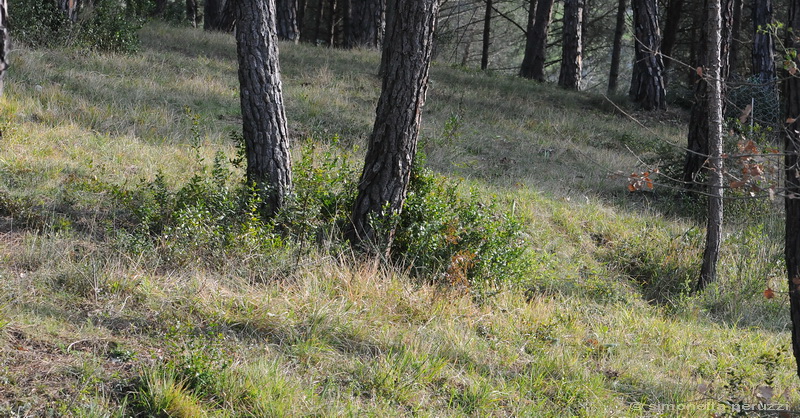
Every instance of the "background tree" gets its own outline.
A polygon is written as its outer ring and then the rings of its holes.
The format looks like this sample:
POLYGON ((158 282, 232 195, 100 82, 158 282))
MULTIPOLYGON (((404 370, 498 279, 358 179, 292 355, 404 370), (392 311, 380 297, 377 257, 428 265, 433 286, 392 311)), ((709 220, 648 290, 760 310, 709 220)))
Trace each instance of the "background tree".
POLYGON ((582 45, 581 38, 584 0, 565 0, 564 5, 564 13, 562 35, 562 54, 560 72, 558 83, 559 86, 570 89, 578 90, 580 85, 582 66, 582 45))
POLYGON ((254 1, 250 0, 231 0, 238 25, 236 31, 237 51, 239 68, 240 96, 247 163, 247 180, 265 195, 263 208, 266 215, 271 216, 285 204, 292 186, 288 131, 283 101, 275 23, 275 0, 254 1))
POLYGON ((619 0, 615 27, 614 39, 612 47, 612 54, 609 73, 607 94, 612 94, 616 91, 619 74, 619 68, 622 44, 622 39, 625 29, 625 17, 627 9, 626 0, 619 0))
POLYGON ((489 49, 491 41, 491 24, 492 14, 493 0, 486 0, 483 36, 482 43, 481 66, 481 70, 486 70, 488 66, 489 58, 489 49))
POLYGON ((661 36, 659 28, 657 4, 655 0, 632 0, 634 31, 634 47, 635 55, 632 76, 630 95, 633 101, 645 110, 666 110, 666 92, 664 76, 664 65, 660 50, 661 36))
MULTIPOLYGON (((785 233, 785 259, 788 283, 790 306, 790 313, 792 324, 792 346, 797 366, 797 373, 800 377, 800 156, 800 78, 793 76, 787 79, 785 85, 785 96, 788 125, 785 130, 785 214, 786 218, 785 233)), ((796 31, 800 29, 800 0, 790 0, 789 5, 789 17, 787 25, 790 29, 787 33, 785 44, 789 50, 796 50, 800 45, 796 38, 796 31)), ((793 62, 794 68, 800 64, 798 57, 794 57, 793 62)))
POLYGON ((5 74, 8 68, 8 52, 10 48, 8 32, 8 13, 7 0, 0 0, 0 96, 3 95, 4 87, 5 74))
POLYGON ((204 30, 210 30, 223 31, 228 32, 232 31, 235 21, 235 14, 231 7, 234 0, 206 0, 204 7, 204 30))
POLYGON ((276 15, 277 35, 280 40, 287 40, 297 42, 300 38, 300 29, 298 15, 298 0, 276 0, 277 16, 276 15))
POLYGON ((546 54, 548 31, 550 25, 553 6, 553 0, 531 0, 529 12, 525 51, 519 75, 523 77, 533 79, 541 82, 545 81, 544 70, 546 59, 546 54))
POLYGON ((346 35, 345 46, 350 48, 357 47, 363 47, 380 48, 383 39, 385 26, 385 18, 386 0, 350 0, 348 9, 346 12, 346 35))
POLYGON ((383 79, 381 95, 378 102, 374 127, 369 139, 364 168, 359 182, 358 193, 352 215, 352 227, 347 236, 354 244, 367 243, 371 245, 381 245, 387 253, 394 234, 394 229, 379 232, 387 234, 379 237, 372 222, 391 219, 391 214, 401 213, 411 178, 413 161, 415 157, 422 110, 428 83, 428 75, 433 49, 433 34, 440 0, 403 0, 390 2, 392 17, 384 43, 383 54, 387 62, 383 79))
POLYGON ((185 8, 186 10, 186 17, 190 24, 191 23, 193 27, 197 27, 198 9, 198 4, 197 0, 186 0, 185 8))
POLYGON ((61 11, 65 13, 70 22, 74 23, 77 21, 78 13, 80 6, 80 0, 58 0, 58 6, 61 11))
POLYGON ((752 70, 753 74, 759 82, 766 83, 770 83, 776 78, 776 69, 774 59, 774 44, 772 35, 767 29, 768 25, 772 24, 772 5, 771 0, 753 0, 752 12, 753 28, 752 61, 752 70))

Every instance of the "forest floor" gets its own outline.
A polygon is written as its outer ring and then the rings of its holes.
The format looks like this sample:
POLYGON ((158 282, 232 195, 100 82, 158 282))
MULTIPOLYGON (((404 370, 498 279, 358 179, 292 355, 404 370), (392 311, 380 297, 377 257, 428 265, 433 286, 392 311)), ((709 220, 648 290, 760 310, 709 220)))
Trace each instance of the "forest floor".
MULTIPOLYGON (((766 406, 800 411, 799 383, 790 346, 788 303, 782 258, 782 222, 779 201, 731 199, 718 281, 701 294, 689 292, 698 272, 704 235, 701 198, 683 195, 658 176, 653 190, 628 191, 628 174, 659 167, 664 176, 679 171, 687 117, 680 109, 656 116, 631 111, 598 94, 570 92, 514 77, 433 64, 420 145, 429 169, 449 179, 457 190, 520 217, 529 267, 525 277, 482 290, 442 284, 441 273, 417 274, 404 264, 356 255, 323 224, 306 225, 315 234, 263 234, 257 220, 231 243, 219 244, 206 203, 184 208, 166 228, 163 215, 179 194, 200 201, 229 202, 228 187, 242 171, 235 163, 240 117, 234 41, 231 36, 150 23, 141 30, 141 51, 128 55, 20 48, 13 50, 0 117, 0 416, 291 416, 296 415, 551 416, 707 416, 766 406)), ((281 43, 281 65, 298 188, 313 181, 336 187, 335 173, 357 176, 380 87, 377 52, 339 50, 281 43)))

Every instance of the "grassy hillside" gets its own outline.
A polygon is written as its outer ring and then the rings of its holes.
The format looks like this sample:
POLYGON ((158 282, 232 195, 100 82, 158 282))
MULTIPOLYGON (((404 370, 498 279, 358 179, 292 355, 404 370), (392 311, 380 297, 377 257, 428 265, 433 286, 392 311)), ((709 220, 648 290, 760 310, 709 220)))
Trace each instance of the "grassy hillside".
POLYGON ((308 194, 288 216, 292 228, 247 219, 232 229, 225 224, 237 202, 236 181, 242 170, 234 164, 240 122, 234 41, 230 36, 153 24, 141 30, 142 48, 135 56, 21 48, 13 51, 6 93, 0 109, 0 416, 281 416, 285 415, 564 416, 694 416, 735 411, 739 404, 757 404, 770 387, 770 403, 800 410, 800 397, 789 342, 788 299, 784 293, 780 217, 771 202, 732 200, 718 282, 700 296, 687 292, 698 271, 704 233, 699 217, 703 203, 666 188, 629 194, 625 175, 659 159, 667 172, 685 136, 684 117, 678 110, 659 117, 637 114, 646 129, 619 112, 604 97, 570 92, 516 78, 433 65, 421 141, 427 168, 444 176, 478 213, 485 209, 521 218, 527 273, 499 286, 445 285, 453 271, 415 269, 413 260, 365 259, 349 250, 312 202, 322 199, 336 216, 341 216, 370 131, 380 84, 375 74, 380 57, 373 51, 342 51, 282 43, 281 62, 298 187, 308 194), (779 291, 773 300, 762 296, 767 286, 779 291))

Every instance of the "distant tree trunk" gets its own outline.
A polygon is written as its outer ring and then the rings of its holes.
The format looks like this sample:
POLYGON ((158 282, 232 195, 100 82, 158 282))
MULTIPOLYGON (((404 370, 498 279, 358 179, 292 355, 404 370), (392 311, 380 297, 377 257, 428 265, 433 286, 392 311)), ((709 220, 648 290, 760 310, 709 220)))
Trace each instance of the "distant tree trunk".
POLYGON ((619 68, 621 52, 622 39, 625 29, 625 18, 627 9, 626 0, 619 0, 616 20, 615 31, 612 49, 612 54, 609 75, 608 94, 614 94, 616 90, 619 74, 619 68))
POLYGON ((232 7, 233 0, 226 1, 224 0, 206 0, 204 7, 204 29, 217 31, 230 32, 233 30, 235 23, 235 16, 232 7))
POLYGON ((548 32, 550 24, 553 5, 553 0, 537 0, 530 0, 530 6, 528 27, 526 39, 526 47, 524 56, 520 70, 520 76, 541 82, 545 82, 544 67, 546 60, 546 52, 548 32))
POLYGON ((346 38, 345 45, 349 48, 359 47, 380 48, 383 40, 385 25, 385 20, 386 0, 351 0, 347 18, 346 38))
POLYGON ((375 124, 369 142, 352 217, 352 228, 347 234, 352 243, 368 250, 376 250, 388 253, 395 231, 377 231, 372 223, 401 212, 406 197, 416 150, 422 110, 428 83, 428 73, 432 54, 434 29, 439 7, 439 0, 399 0, 390 2, 391 8, 389 22, 383 48, 388 63, 383 77, 382 90, 377 107, 375 124))
POLYGON ((716 280, 716 271, 722 237, 723 211, 723 161, 722 157, 723 149, 723 85, 724 69, 722 52, 722 19, 721 0, 711 0, 708 9, 709 17, 707 25, 708 29, 706 56, 708 61, 702 83, 707 83, 708 87, 707 113, 708 117, 709 180, 708 185, 708 212, 706 242, 700 276, 695 289, 702 291, 708 284, 716 280))
POLYGON ((728 62, 728 71, 729 75, 738 74, 740 41, 739 42, 742 22, 743 4, 743 0, 733 0, 733 18, 731 30, 731 42, 728 62))
MULTIPOLYGON (((66 15, 70 22, 75 23, 77 20, 80 4, 80 0, 58 0, 58 5, 59 9, 66 15)), ((165 1, 161 0, 159 1, 165 1)))
POLYGON ((198 7, 197 0, 186 0, 186 12, 187 20, 191 23, 193 27, 197 28, 198 7))
POLYGON ((564 15, 562 35, 562 52, 560 72, 558 83, 559 86, 570 89, 578 90, 580 85, 582 65, 582 51, 581 32, 583 12, 583 0, 565 0, 564 7, 564 15))
POLYGON ((277 14, 277 35, 280 40, 287 40, 295 42, 299 41, 300 34, 298 21, 298 0, 276 0, 277 14))
POLYGON ((762 83, 770 83, 776 78, 776 70, 773 51, 774 45, 771 33, 767 31, 767 26, 772 24, 772 7, 771 0, 754 0, 752 8, 752 16, 754 28, 752 56, 753 75, 762 83))
POLYGON ((283 206, 287 199, 292 187, 288 131, 283 101, 278 56, 277 36, 275 26, 275 0, 230 0, 233 4, 235 18, 238 23, 236 32, 237 50, 239 69, 240 95, 247 163, 247 179, 260 192, 264 194, 262 209, 265 215, 272 216, 283 206))
MULTIPOLYGON (((797 368, 797 375, 800 376, 800 78, 795 75, 788 77, 785 83, 785 95, 787 116, 793 121, 786 126, 785 133, 785 214, 786 218, 785 233, 785 260, 788 279, 788 284, 790 307, 790 313, 792 324, 792 346, 797 368)), ((786 48, 793 49, 800 47, 794 37, 792 30, 796 33, 800 28, 800 0, 790 0, 789 5, 788 29, 785 42, 786 48)), ((800 65, 800 60, 796 57, 794 61, 795 65, 800 65)))
MULTIPOLYGON (((219 30, 226 32, 233 32, 236 24, 236 17, 235 13, 233 9, 233 0, 227 0, 223 1, 223 5, 220 14, 220 21, 219 19, 220 28, 219 30)), ((257 0, 260 1, 268 1, 266 0, 257 0)))
POLYGON ((163 17, 164 14, 166 10, 167 4, 167 0, 155 0, 155 7, 153 11, 152 15, 156 17, 163 17))
POLYGON ((481 70, 486 70, 488 66, 489 51, 490 41, 490 36, 493 1, 491 0, 485 0, 486 4, 484 22, 484 26, 482 44, 481 66, 481 70))
MULTIPOLYGON (((695 84, 694 101, 690 115, 687 150, 683 174, 684 188, 693 189, 698 186, 698 175, 704 171, 704 166, 710 153, 709 144, 709 91, 709 86, 706 80, 706 76, 698 78, 695 84)), ((727 80, 729 73, 729 67, 728 63, 731 43, 731 26, 733 18, 733 0, 722 0, 722 25, 720 46, 721 50, 721 61, 720 76, 723 80, 727 80)), ((695 65, 705 74, 704 68, 710 65, 707 51, 703 50, 695 65)), ((705 45, 710 35, 708 25, 706 24, 701 27, 700 44, 705 45)), ((704 7, 703 23, 708 21, 708 8, 704 7)), ((725 108, 725 100, 721 104, 723 115, 725 108)), ((724 82, 721 94, 725 97, 724 82)), ((705 0, 704 5, 708 5, 708 0, 705 0)))
POLYGON ((661 38, 658 22, 658 15, 657 4, 655 0, 633 0, 632 6, 633 12, 635 54, 630 94, 632 100, 644 110, 666 110, 666 92, 664 76, 664 65, 660 50, 661 38))
POLYGON ((666 57, 663 62, 665 71, 670 67, 672 62, 673 48, 676 42, 680 26, 681 17, 684 0, 670 0, 667 7, 667 12, 664 31, 664 35, 661 44, 661 50, 662 56, 666 57))
POLYGON ((8 17, 7 0, 0 0, 0 96, 4 95, 4 84, 5 74, 9 66, 8 61, 8 53, 10 49, 8 27, 8 17))

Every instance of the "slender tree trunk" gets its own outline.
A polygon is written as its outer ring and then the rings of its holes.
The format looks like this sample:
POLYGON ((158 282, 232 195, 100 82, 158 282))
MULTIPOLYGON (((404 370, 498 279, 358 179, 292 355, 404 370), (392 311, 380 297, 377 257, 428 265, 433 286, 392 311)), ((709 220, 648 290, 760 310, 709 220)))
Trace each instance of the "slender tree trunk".
MULTIPOLYGON (((712 150, 709 147, 710 126, 709 121, 711 117, 708 113, 709 107, 709 85, 706 80, 704 68, 710 65, 709 58, 705 49, 694 64, 701 69, 704 75, 696 81, 694 93, 694 101, 690 115, 688 136, 687 153, 684 167, 683 178, 685 189, 695 189, 698 185, 698 175, 704 171, 706 163, 712 150)), ((720 75, 723 81, 729 78, 729 58, 732 32, 731 28, 733 17, 733 0, 721 0, 722 14, 722 25, 720 46, 721 50, 721 62, 720 75)), ((700 42, 705 45, 710 34, 708 24, 705 24, 701 31, 700 42)), ((704 7, 704 22, 708 21, 708 7, 704 7)), ((723 115, 725 110, 725 100, 721 103, 723 115)), ((723 82, 722 87, 723 99, 725 96, 725 85, 723 82)), ((708 5, 708 0, 703 4, 708 5)))
POLYGON ((645 110, 666 110, 666 92, 664 76, 664 66, 660 50, 661 38, 658 22, 658 15, 657 4, 655 0, 632 0, 633 11, 635 56, 630 93, 632 100, 645 110))
MULTIPOLYGON (((79 6, 80 8, 80 0, 58 0, 58 6, 61 11, 66 15, 70 22, 74 23, 77 21, 79 6)), ((157 2, 157 10, 160 3, 157 2)), ((158 0, 163 1, 165 0, 158 0)))
POLYGON ((774 58, 774 43, 770 32, 767 32, 767 26, 772 24, 772 7, 771 0, 754 0, 752 8, 752 14, 754 30, 752 57, 753 74, 761 83, 770 83, 776 78, 776 70, 774 58))
POLYGON ((486 4, 484 22, 484 26, 482 44, 481 70, 486 70, 488 66, 489 51, 490 41, 490 36, 493 1, 491 0, 485 0, 486 4))
POLYGON ((530 5, 531 8, 527 33, 525 54, 523 60, 520 70, 520 76, 541 82, 545 82, 544 68, 546 60, 546 53, 547 41, 553 6, 553 0, 531 0, 530 5))
POLYGON ((739 64, 740 36, 742 22, 743 4, 743 0, 733 0, 733 18, 731 30, 731 42, 728 62, 729 70, 728 68, 729 75, 737 74, 739 64))
POLYGON ((615 31, 612 49, 612 54, 609 75, 608 94, 614 94, 616 90, 619 74, 619 70, 621 51, 622 39, 625 29, 625 18, 627 7, 626 0, 619 0, 616 20, 615 31))
POLYGON ((723 130, 723 84, 722 31, 721 0, 710 0, 706 56, 708 64, 706 68, 703 82, 708 83, 708 140, 709 156, 708 213, 706 242, 700 276, 696 287, 698 291, 702 290, 710 283, 716 280, 716 270, 722 237, 723 211, 723 142, 722 134, 723 130))
POLYGON ((237 25, 236 36, 239 68, 240 94, 244 136, 247 160, 247 179, 259 192, 263 193, 263 211, 266 216, 273 216, 285 203, 292 188, 288 133, 283 101, 278 54, 277 36, 275 26, 275 0, 254 1, 250 0, 232 0, 237 25))
POLYGON ((152 15, 156 17, 163 17, 164 14, 166 10, 167 4, 167 0, 156 0, 155 3, 155 7, 153 11, 152 15))
POLYGON ((219 22, 221 6, 222 6, 221 0, 205 0, 203 13, 204 15, 204 19, 203 26, 205 30, 219 30, 219 22))
POLYGON ((4 86, 5 74, 9 66, 8 59, 8 53, 10 49, 8 27, 8 15, 7 0, 0 0, 0 96, 4 95, 4 86))
POLYGON ((277 14, 277 35, 280 40, 287 40, 295 42, 298 42, 300 37, 300 32, 298 22, 298 0, 276 0, 277 14))
POLYGON ((564 21, 562 33, 562 51, 561 66, 558 85, 568 89, 578 90, 580 85, 582 66, 582 51, 581 32, 583 12, 583 0, 565 0, 564 7, 564 21))
POLYGON ((376 231, 373 222, 390 221, 391 214, 400 214, 406 197, 416 150, 422 110, 428 83, 428 74, 432 53, 434 27, 439 7, 439 0, 398 0, 391 3, 396 18, 391 18, 383 50, 388 62, 383 79, 382 90, 377 107, 375 124, 369 140, 364 169, 358 187, 358 193, 352 215, 352 229, 347 233, 351 242, 369 250, 376 250, 388 253, 394 234, 393 226, 387 231, 376 231))
POLYGON ((663 38, 661 44, 661 52, 664 57, 664 66, 665 70, 671 66, 672 60, 673 49, 676 42, 678 33, 680 28, 682 10, 683 8, 684 0, 670 0, 668 4, 663 38))
POLYGON ((198 7, 197 0, 186 0, 186 14, 187 20, 191 23, 193 27, 197 28, 198 7))
MULTIPOLYGON (((785 185, 786 189, 785 204, 786 223, 785 228, 785 259, 788 278, 788 284, 790 307, 790 313, 792 324, 792 345, 797 367, 797 375, 800 376, 800 79, 796 74, 787 78, 784 86, 787 114, 792 122, 785 128, 785 185)), ((789 5, 789 15, 787 25, 791 29, 787 33, 785 44, 787 48, 799 48, 798 43, 791 30, 797 32, 800 28, 800 0, 790 0, 789 5)), ((800 59, 794 58, 795 65, 800 65, 800 59)))

